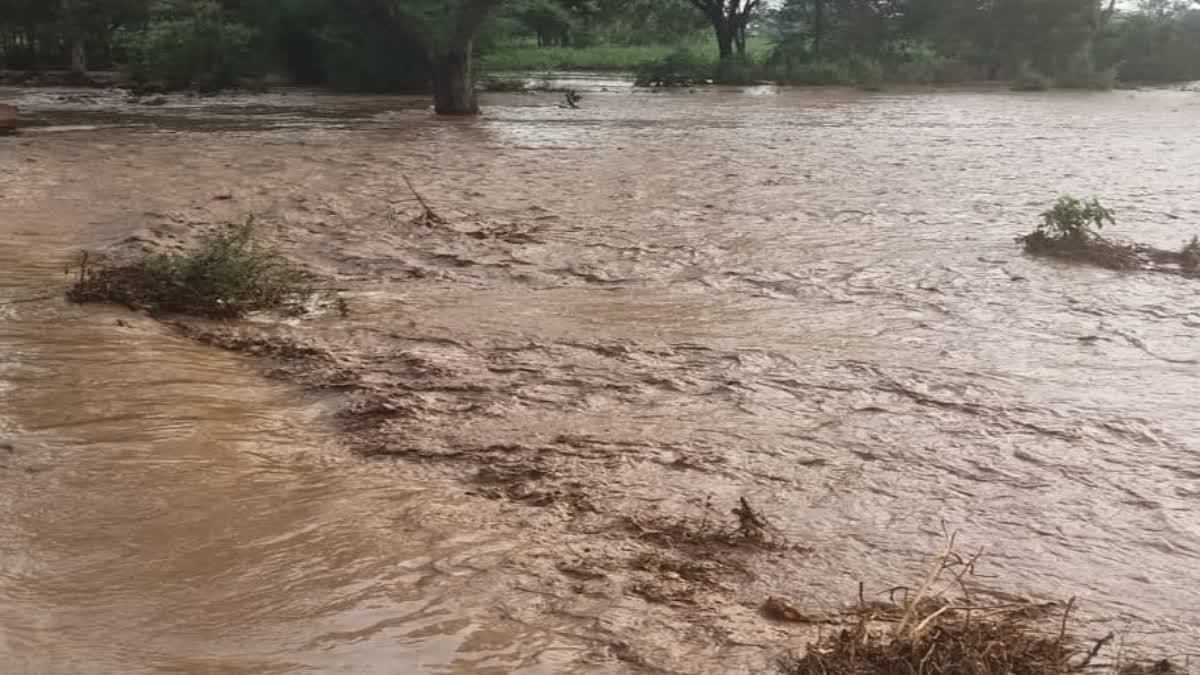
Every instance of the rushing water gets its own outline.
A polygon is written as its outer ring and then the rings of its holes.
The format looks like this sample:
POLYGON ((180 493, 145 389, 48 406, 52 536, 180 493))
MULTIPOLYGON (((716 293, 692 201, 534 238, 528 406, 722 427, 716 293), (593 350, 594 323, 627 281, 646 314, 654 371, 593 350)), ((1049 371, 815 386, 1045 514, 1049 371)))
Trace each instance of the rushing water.
POLYGON ((1097 619, 1180 653, 1200 643, 1194 608, 1200 605, 1200 301, 1193 280, 1117 273, 1023 258, 1012 241, 1058 193, 1098 194, 1119 213, 1118 235, 1171 247, 1200 232, 1200 93, 1169 91, 1021 95, 997 91, 864 93, 763 88, 656 94, 593 89, 578 110, 558 109, 553 94, 494 96, 480 121, 433 121, 417 99, 276 96, 173 101, 159 108, 130 108, 108 95, 0 90, 35 115, 38 125, 0 147, 0 440, 0 659, 27 672, 283 672, 295 670, 494 672, 587 669, 584 642, 488 612, 496 564, 510 553, 519 524, 462 516, 439 477, 350 463, 329 425, 333 401, 262 380, 252 362, 191 344, 126 311, 70 307, 57 298, 69 254, 163 223, 188 224, 260 213, 310 262, 357 273, 361 331, 376 324, 433 326, 472 348, 424 355, 450 370, 503 353, 505 372, 529 373, 510 387, 495 386, 497 363, 472 371, 473 387, 493 387, 504 414, 469 420, 425 409, 409 433, 451 444, 453 434, 495 437, 514 444, 567 432, 651 454, 697 452, 698 474, 649 480, 636 463, 612 467, 611 487, 633 499, 750 491, 816 552, 806 564, 826 604, 862 577, 894 582, 913 571, 944 522, 989 551, 990 568, 1020 592, 1083 596, 1097 619), (387 218, 407 202, 398 174, 411 174, 435 202, 539 225, 534 239, 495 250, 442 241, 416 257, 387 218), (621 363, 569 352, 582 341, 624 349, 621 363), (547 345, 538 356, 514 356, 519 344, 547 345))

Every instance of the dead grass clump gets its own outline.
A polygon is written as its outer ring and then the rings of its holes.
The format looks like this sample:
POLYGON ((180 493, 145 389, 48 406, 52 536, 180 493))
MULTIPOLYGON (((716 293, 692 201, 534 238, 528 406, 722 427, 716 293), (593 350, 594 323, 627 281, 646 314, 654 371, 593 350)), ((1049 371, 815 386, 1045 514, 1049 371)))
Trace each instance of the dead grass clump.
MULTIPOLYGON (((963 578, 973 574, 980 553, 967 559, 954 552, 954 535, 948 535, 947 546, 918 588, 896 588, 903 593, 899 602, 865 601, 860 585, 858 604, 842 613, 841 630, 810 645, 802 656, 788 656, 780 662, 780 672, 786 675, 1057 675, 1095 671, 1094 658, 1115 639, 1112 633, 1085 648, 1067 632, 1075 599, 1065 604, 1023 602, 987 605, 975 602, 963 578), (962 596, 959 600, 949 598, 955 590, 962 596)), ((1145 665, 1116 665, 1104 671, 1121 675, 1145 675, 1151 673, 1186 673, 1166 661, 1145 665)), ((792 611, 779 618, 794 621, 793 614, 808 622, 818 622, 786 605, 792 611)))
POLYGON ((1006 619, 970 619, 966 611, 949 611, 932 618, 916 636, 882 636, 863 626, 846 629, 810 648, 805 656, 783 664, 783 672, 789 675, 894 675, 904 673, 917 673, 969 675, 1057 675, 1071 672, 1070 659, 1074 651, 1056 639, 1034 633, 1022 622, 1006 619))
POLYGON ((300 312, 304 300, 311 296, 313 276, 289 261, 281 253, 254 241, 252 222, 230 227, 204 240, 197 250, 183 253, 166 252, 150 254, 126 264, 90 267, 86 252, 81 260, 78 281, 68 290, 68 298, 76 303, 109 302, 156 314, 176 313, 215 318, 237 318, 254 311, 278 309, 300 312))

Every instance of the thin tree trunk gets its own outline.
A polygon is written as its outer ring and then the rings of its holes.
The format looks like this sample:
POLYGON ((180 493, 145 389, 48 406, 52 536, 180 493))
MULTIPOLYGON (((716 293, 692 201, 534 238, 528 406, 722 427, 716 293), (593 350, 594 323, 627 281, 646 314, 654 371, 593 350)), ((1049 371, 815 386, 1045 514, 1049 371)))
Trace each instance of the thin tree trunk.
POLYGON ((734 52, 734 32, 731 28, 728 23, 724 21, 718 22, 714 19, 713 21, 719 49, 719 57, 723 61, 733 56, 734 52))
POLYGON ((825 0, 814 0, 814 6, 813 25, 812 29, 813 37, 813 55, 820 58, 825 35, 825 0))
POLYGON ((75 0, 61 0, 60 8, 61 8, 66 40, 70 55, 69 70, 74 75, 82 75, 86 73, 87 69, 86 49, 78 19, 75 13, 75 0))
POLYGON ((88 69, 87 54, 84 42, 77 37, 72 40, 71 45, 70 72, 74 75, 80 76, 85 75, 88 69))
POLYGON ((475 90, 472 45, 469 41, 463 48, 452 48, 446 53, 433 56, 434 103, 435 112, 439 114, 456 115, 474 115, 479 113, 478 99, 475 90))

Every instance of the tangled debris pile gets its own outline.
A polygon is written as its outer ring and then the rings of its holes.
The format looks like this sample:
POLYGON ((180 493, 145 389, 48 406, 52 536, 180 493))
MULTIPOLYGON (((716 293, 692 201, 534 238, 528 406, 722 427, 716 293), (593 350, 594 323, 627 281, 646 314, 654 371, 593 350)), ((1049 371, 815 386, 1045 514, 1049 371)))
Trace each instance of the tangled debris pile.
POLYGON ((1041 215, 1042 221, 1034 232, 1017 238, 1027 253, 1085 262, 1101 267, 1118 270, 1149 270, 1191 276, 1200 276, 1200 238, 1195 237, 1178 252, 1141 245, 1112 241, 1100 235, 1098 231, 1106 224, 1115 224, 1114 214, 1096 199, 1084 200, 1064 195, 1052 207, 1041 215))
POLYGON ((232 225, 204 240, 197 250, 182 253, 170 252, 151 253, 124 264, 90 266, 87 252, 81 256, 78 280, 68 291, 68 298, 76 303, 107 302, 120 304, 156 315, 175 313, 214 318, 239 318, 250 312, 272 309, 298 313, 313 292, 314 276, 291 262, 279 252, 255 241, 252 221, 241 225, 232 225))
MULTIPOLYGON (((1062 675, 1096 671, 1095 658, 1115 640, 1112 633, 1084 648, 1068 631, 1074 599, 1064 604, 1021 602, 988 605, 974 602, 963 578, 973 573, 979 553, 967 560, 953 551, 954 535, 918 589, 898 588, 903 597, 899 602, 866 602, 860 593, 859 603, 842 614, 842 629, 809 646, 804 656, 788 656, 779 663, 783 675, 893 675, 897 674, 1014 675, 1062 675), (963 598, 951 601, 949 593, 958 588, 963 598), (936 588, 945 579, 949 581, 943 589, 936 588)), ((1150 673, 1187 674, 1186 670, 1164 660, 1153 663, 1123 663, 1119 660, 1102 671, 1123 675, 1150 673)), ((816 622, 773 597, 763 611, 780 620, 816 622), (780 612, 781 604, 791 611, 780 612)))

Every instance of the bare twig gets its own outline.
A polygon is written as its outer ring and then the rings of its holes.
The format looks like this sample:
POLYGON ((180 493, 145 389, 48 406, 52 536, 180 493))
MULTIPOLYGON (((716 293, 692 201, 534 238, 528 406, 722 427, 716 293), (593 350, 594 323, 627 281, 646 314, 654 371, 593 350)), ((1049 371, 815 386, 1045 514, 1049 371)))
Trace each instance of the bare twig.
POLYGON ((1057 644, 1061 646, 1064 641, 1066 636, 1067 626, 1071 612, 1076 601, 1076 597, 1072 596, 1068 601, 1063 614, 1060 630, 1057 642, 1057 644))
POLYGON ((1101 649, 1115 638, 1115 634, 1111 632, 1104 637, 1097 640, 1087 655, 1079 665, 1074 670, 1082 670, 1086 668, 1097 655, 1101 649))
POLYGON ((905 611, 896 630, 898 634, 903 633, 915 616, 919 604, 937 582, 946 567, 946 562, 952 554, 957 532, 949 534, 946 546, 923 581, 917 592, 910 600, 906 598, 906 606, 905 611))
POLYGON ((418 217, 417 221, 425 225, 436 224, 441 224, 446 221, 433 210, 423 197, 417 190, 407 175, 401 174, 402 179, 403 179, 422 209, 422 214, 418 217))

